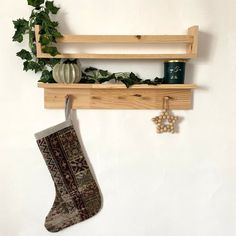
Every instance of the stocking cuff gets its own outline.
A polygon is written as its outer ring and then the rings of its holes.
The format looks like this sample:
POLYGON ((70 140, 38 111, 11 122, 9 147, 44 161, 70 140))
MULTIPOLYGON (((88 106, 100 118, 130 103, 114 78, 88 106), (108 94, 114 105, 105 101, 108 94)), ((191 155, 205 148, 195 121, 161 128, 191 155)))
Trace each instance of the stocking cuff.
POLYGON ((36 133, 35 133, 34 137, 35 135, 36 140, 38 140, 48 136, 62 129, 67 127, 72 126, 72 122, 70 119, 65 121, 61 123, 60 123, 57 125, 46 129, 36 133))

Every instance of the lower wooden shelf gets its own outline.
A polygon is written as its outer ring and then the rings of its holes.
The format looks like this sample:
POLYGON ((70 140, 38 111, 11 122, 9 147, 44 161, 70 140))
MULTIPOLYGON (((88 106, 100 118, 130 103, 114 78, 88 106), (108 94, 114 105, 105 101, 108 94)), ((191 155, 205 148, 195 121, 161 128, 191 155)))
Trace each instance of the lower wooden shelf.
POLYGON ((150 85, 134 85, 129 88, 122 84, 52 84, 38 83, 38 88, 44 88, 44 104, 45 108, 64 108, 65 95, 71 95, 73 98, 73 110, 78 108, 83 109, 163 109, 163 98, 167 96, 172 98, 169 103, 169 107, 172 109, 191 109, 193 97, 192 90, 198 86, 191 84, 174 84, 150 85))

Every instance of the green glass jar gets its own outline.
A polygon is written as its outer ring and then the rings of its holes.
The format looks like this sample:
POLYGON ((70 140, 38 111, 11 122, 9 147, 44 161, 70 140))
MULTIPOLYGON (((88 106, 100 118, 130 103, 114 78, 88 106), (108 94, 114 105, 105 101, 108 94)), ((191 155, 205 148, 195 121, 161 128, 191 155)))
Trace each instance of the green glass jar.
POLYGON ((163 83, 166 84, 184 84, 185 70, 185 65, 186 61, 184 60, 169 60, 164 62, 164 78, 163 83))

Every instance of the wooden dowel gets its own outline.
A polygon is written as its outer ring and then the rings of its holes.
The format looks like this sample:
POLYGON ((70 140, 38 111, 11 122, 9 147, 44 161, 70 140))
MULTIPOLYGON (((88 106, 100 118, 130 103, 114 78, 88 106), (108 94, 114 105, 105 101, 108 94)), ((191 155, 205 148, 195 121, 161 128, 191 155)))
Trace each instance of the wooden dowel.
POLYGON ((154 44, 156 43, 169 44, 171 43, 182 44, 186 43, 189 44, 193 43, 193 36, 189 35, 63 35, 63 37, 57 39, 58 44, 59 43, 88 43, 86 44, 92 43, 96 44, 105 43, 132 43, 139 44, 137 43, 148 44, 154 44))

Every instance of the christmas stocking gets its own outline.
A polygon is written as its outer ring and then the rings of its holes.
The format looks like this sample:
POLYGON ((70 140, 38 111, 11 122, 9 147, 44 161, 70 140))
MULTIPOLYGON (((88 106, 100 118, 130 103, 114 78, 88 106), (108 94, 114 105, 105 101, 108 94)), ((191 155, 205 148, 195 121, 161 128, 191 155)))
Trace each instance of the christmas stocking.
POLYGON ((101 209, 101 198, 98 187, 92 175, 83 153, 80 143, 77 137, 70 118, 71 104, 71 98, 67 96, 65 105, 66 109, 66 121, 55 126, 35 134, 39 148, 43 156, 49 170, 55 185, 56 195, 54 203, 45 220, 45 226, 49 232, 57 232, 67 227, 85 220, 95 215, 101 209))

